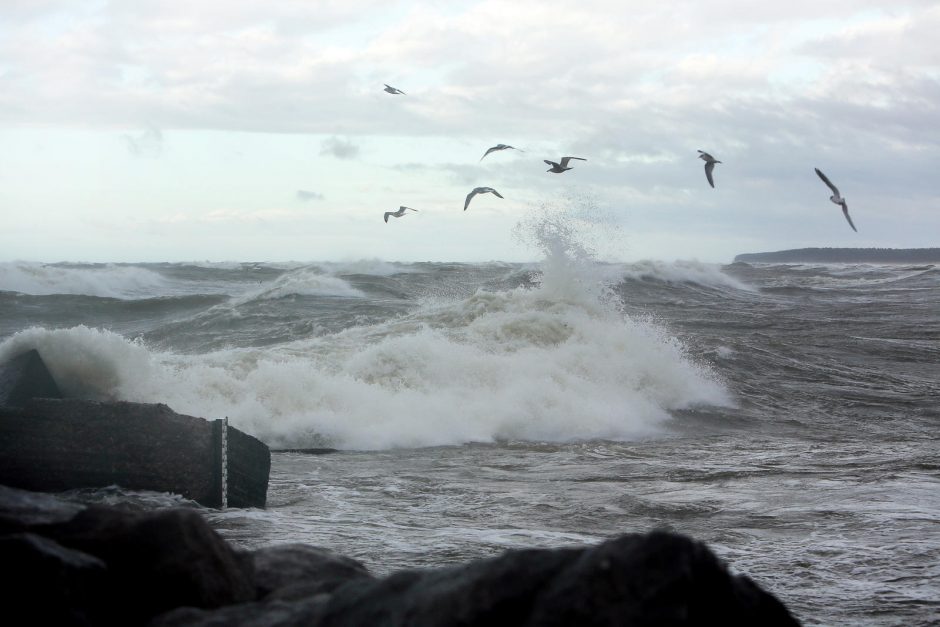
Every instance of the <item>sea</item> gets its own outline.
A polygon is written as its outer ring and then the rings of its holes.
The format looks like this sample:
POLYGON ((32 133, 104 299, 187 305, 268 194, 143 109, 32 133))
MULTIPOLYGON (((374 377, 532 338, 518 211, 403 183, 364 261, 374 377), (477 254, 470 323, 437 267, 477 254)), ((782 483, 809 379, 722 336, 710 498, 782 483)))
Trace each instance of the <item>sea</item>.
MULTIPOLYGON (((375 574, 461 563, 516 548, 594 545, 619 534, 668 529, 702 540, 737 573, 745 574, 782 600, 805 625, 940 625, 940 267, 932 265, 702 263, 695 261, 613 262, 598 256, 578 238, 577 229, 557 221, 532 228, 532 263, 398 263, 374 259, 338 262, 62 263, 10 262, 0 263, 0 360, 37 347, 66 396, 169 404, 176 412, 229 422, 273 448, 267 509, 199 509, 223 536, 243 549, 297 542, 326 547, 361 561, 375 574)), ((177 496, 111 488, 65 494, 74 500, 199 507, 177 496)))

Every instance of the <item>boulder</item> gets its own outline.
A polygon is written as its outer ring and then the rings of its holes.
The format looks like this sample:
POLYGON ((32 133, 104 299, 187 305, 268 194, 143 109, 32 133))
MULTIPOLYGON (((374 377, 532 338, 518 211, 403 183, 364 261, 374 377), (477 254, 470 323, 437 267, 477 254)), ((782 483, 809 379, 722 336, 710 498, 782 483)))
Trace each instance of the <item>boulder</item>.
POLYGON ((180 609, 155 619, 154 627, 208 626, 212 625, 340 627, 367 625, 426 627, 512 625, 537 627, 629 625, 633 627, 710 625, 733 626, 790 626, 799 624, 778 600, 744 576, 733 575, 704 544, 680 535, 659 531, 648 534, 628 534, 589 548, 513 550, 497 557, 440 569, 402 571, 381 579, 353 578, 331 591, 292 601, 270 600, 211 611, 180 609))
POLYGON ((32 349, 0 364, 0 407, 20 407, 32 398, 62 398, 62 394, 37 350, 32 349))
POLYGON ((116 508, 94 506, 81 511, 69 521, 37 527, 33 530, 67 547, 100 559, 108 568, 110 608, 121 624, 136 624, 156 615, 181 606, 212 608, 254 600, 255 590, 252 582, 250 561, 241 558, 208 524, 196 510, 177 508, 145 513, 123 511, 116 508))
POLYGON ((0 595, 5 615, 22 618, 29 617, 29 624, 46 625, 99 625, 105 614, 104 603, 107 580, 107 568, 103 561, 86 553, 66 548, 50 539, 29 533, 0 536, 0 552, 3 556, 3 568, 6 574, 0 595))
POLYGON ((781 602, 743 575, 734 575, 703 543, 666 531, 623 535, 592 547, 512 550, 499 556, 442 568, 402 571, 376 580, 360 562, 324 549, 296 544, 238 552, 213 531, 196 509, 175 508, 149 512, 129 511, 114 507, 57 505, 41 494, 32 500, 18 491, 0 489, 0 546, 9 583, 0 588, 0 600, 11 615, 27 616, 37 624, 78 625, 224 626, 337 627, 368 625, 425 627, 511 625, 530 627, 626 625, 633 627, 710 625, 783 627, 799 624, 781 602))
POLYGON ((287 544, 259 549, 249 554, 257 597, 290 600, 312 597, 324 593, 329 593, 348 581, 359 579, 370 579, 371 575, 361 562, 326 549, 304 544, 287 544))
POLYGON ((0 485, 0 533, 12 533, 25 531, 35 526, 67 521, 85 508, 83 505, 66 501, 51 495, 32 492, 0 485))

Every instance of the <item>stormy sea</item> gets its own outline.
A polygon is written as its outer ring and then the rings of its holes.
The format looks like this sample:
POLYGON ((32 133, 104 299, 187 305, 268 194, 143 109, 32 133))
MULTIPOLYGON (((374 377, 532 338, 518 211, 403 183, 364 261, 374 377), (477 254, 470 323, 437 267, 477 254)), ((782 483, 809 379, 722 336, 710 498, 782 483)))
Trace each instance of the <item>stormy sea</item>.
MULTIPOLYGON (((222 536, 246 549, 293 541, 319 545, 360 560, 374 573, 457 563, 514 548, 589 545, 622 533, 668 528, 704 541, 733 568, 780 598, 805 625, 928 625, 940 617, 940 271, 933 265, 706 264, 693 261, 614 263, 595 256, 565 223, 547 221, 528 228, 539 261, 528 263, 263 262, 110 264, 9 262, 0 264, 0 359, 37 347, 63 392, 70 397, 167 403, 176 412, 212 419, 228 417, 230 424, 261 439, 273 449, 267 509, 202 510, 222 536), (297 449, 336 449, 327 455, 297 449)), ((115 487, 72 495, 90 502, 146 500, 157 505, 180 505, 180 496, 126 492, 115 487)))

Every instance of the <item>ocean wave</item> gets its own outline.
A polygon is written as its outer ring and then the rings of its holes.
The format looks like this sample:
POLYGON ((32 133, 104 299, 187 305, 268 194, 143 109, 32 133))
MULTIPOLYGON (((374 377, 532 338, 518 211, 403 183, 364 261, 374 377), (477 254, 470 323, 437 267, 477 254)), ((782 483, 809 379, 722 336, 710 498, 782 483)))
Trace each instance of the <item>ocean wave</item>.
POLYGON ((315 266, 309 266, 286 272, 270 282, 261 284, 259 287, 251 289, 232 299, 231 305, 237 306, 254 300, 271 300, 294 296, 320 296, 354 298, 361 298, 366 295, 344 279, 328 274, 324 274, 315 266))
POLYGON ((98 264, 48 264, 28 262, 0 262, 0 291, 9 291, 32 295, 70 294, 129 299, 154 296, 165 293, 168 288, 168 282, 161 274, 148 269, 130 265, 98 264))
POLYGON ((361 260, 337 262, 321 262, 314 264, 323 274, 338 275, 362 275, 384 277, 421 271, 412 264, 389 262, 377 259, 361 259, 361 260))
MULTIPOLYGON (((232 424, 277 447, 333 446, 346 449, 380 449, 513 440, 558 442, 591 439, 626 440, 658 434, 676 411, 703 405, 732 405, 731 395, 709 367, 691 358, 682 342, 664 328, 623 315, 608 282, 609 269, 586 257, 572 258, 570 241, 546 242, 547 256, 533 285, 509 289, 477 290, 468 296, 425 300, 406 314, 370 325, 354 325, 334 333, 265 347, 225 349, 190 356, 156 349, 106 330, 83 327, 23 330, 0 344, 0 359, 29 348, 37 348, 63 390, 72 396, 166 403, 176 411, 208 418, 229 417, 232 424)), ((288 273, 269 295, 298 293, 298 289, 349 295, 352 286, 309 268, 288 273)), ((572 233, 544 232, 541 237, 570 237, 572 233)))
POLYGON ((940 276, 940 270, 933 266, 874 265, 866 264, 842 264, 837 266, 831 265, 771 266, 776 271, 773 275, 773 280, 764 286, 771 292, 797 292, 801 290, 824 292, 895 288, 931 289, 935 287, 940 276))
POLYGON ((678 261, 670 262, 650 260, 646 260, 629 264, 622 269, 623 280, 651 281, 672 284, 693 284, 708 288, 727 289, 755 292, 757 288, 723 272, 720 265, 703 263, 695 261, 678 261))

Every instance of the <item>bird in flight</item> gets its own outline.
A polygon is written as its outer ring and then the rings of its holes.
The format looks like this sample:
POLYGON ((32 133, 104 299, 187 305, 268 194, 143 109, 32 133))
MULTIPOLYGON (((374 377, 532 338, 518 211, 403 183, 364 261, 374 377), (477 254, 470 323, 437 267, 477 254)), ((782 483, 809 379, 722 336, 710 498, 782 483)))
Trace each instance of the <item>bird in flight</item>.
POLYGON ((390 216, 393 217, 399 218, 404 216, 407 210, 409 210, 417 212, 417 210, 409 207, 404 206, 400 206, 398 210, 394 212, 384 212, 384 221, 387 223, 390 216))
POLYGON ((857 232, 857 229, 853 223, 849 214, 846 200, 841 196, 837 187, 828 179, 824 173, 817 168, 814 168, 816 173, 825 184, 832 190, 833 194, 830 198, 831 202, 841 206, 844 215, 847 221, 853 230, 857 232))
POLYGON ((713 171, 716 163, 723 163, 720 161, 715 159, 713 156, 706 152, 699 150, 697 151, 700 153, 699 157, 705 161, 705 169, 706 177, 711 187, 714 188, 713 175, 713 171))
POLYGON ((469 204, 475 195, 479 194, 488 193, 492 193, 498 197, 503 199, 503 196, 496 190, 490 187, 477 187, 470 192, 467 196, 465 201, 464 210, 468 208, 469 204))
POLYGON ((566 156, 562 158, 560 163, 547 160, 542 160, 548 165, 553 166, 546 172, 560 173, 572 169, 567 165, 571 159, 587 161, 583 158, 566 156))
POLYGON ((387 84, 383 84, 385 85, 384 91, 389 92, 387 93, 398 95, 398 94, 405 95, 406 95, 405 92, 404 92, 399 89, 395 87, 393 87, 387 84))
POLYGON ((491 153, 495 151, 500 151, 510 149, 520 150, 520 152, 525 152, 520 149, 517 149, 510 145, 500 143, 497 145, 486 150, 483 156, 480 160, 481 160, 491 153))

